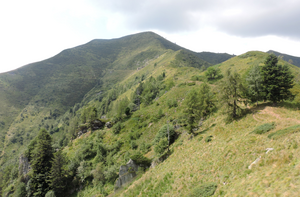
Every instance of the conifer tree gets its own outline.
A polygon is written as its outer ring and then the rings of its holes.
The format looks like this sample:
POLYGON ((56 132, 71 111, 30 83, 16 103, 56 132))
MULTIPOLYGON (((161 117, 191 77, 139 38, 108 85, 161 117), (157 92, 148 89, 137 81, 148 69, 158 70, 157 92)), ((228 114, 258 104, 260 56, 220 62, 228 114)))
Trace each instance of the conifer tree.
POLYGON ((199 96, 199 100, 200 114, 201 118, 203 118, 210 114, 214 108, 215 107, 214 100, 214 96, 210 89, 210 86, 206 83, 202 83, 200 86, 199 96))
POLYGON ((191 133, 193 133, 193 129, 198 127, 196 124, 200 119, 205 117, 210 114, 214 107, 214 102, 213 97, 214 97, 210 90, 210 87, 205 83, 204 83, 200 85, 200 89, 198 91, 194 89, 189 92, 185 100, 185 107, 184 113, 186 117, 188 125, 188 128, 191 133))
POLYGON ((225 106, 226 110, 226 112, 229 116, 229 118, 236 118, 241 110, 242 110, 239 105, 240 104, 246 100, 244 99, 243 98, 243 93, 245 90, 244 85, 243 87, 242 81, 239 74, 236 71, 232 73, 230 69, 229 68, 226 72, 225 77, 222 81, 220 85, 220 102, 225 106))
POLYGON ((50 184, 49 184, 56 196, 63 196, 63 193, 66 187, 66 185, 68 174, 66 166, 67 163, 66 158, 63 154, 61 150, 58 150, 54 155, 54 157, 51 163, 52 163, 49 179, 50 184))
POLYGON ((248 87, 248 98, 253 102, 257 102, 258 105, 258 101, 262 99, 262 90, 263 92, 262 85, 262 78, 260 70, 260 67, 257 65, 255 65, 249 72, 247 77, 246 79, 248 87))
POLYGON ((265 94, 265 99, 272 101, 274 104, 280 101, 284 100, 291 99, 294 97, 291 92, 290 90, 294 85, 293 78, 294 78, 289 69, 286 65, 279 65, 278 62, 278 58, 274 54, 270 54, 266 59, 265 61, 265 65, 263 66, 261 70, 263 83, 263 87, 265 94))
POLYGON ((199 119, 200 115, 200 108, 199 97, 199 93, 194 89, 188 93, 188 94, 185 99, 185 107, 184 112, 188 125, 188 129, 190 133, 193 133, 193 130, 195 127, 196 120, 199 119))
POLYGON ((29 196, 33 195, 34 196, 45 196, 45 195, 50 189, 50 187, 47 181, 51 167, 51 161, 53 157, 52 142, 51 136, 48 133, 45 129, 41 129, 38 134, 37 139, 36 137, 37 142, 34 149, 32 153, 31 164, 32 170, 33 172, 31 177, 30 190, 32 192, 29 196))

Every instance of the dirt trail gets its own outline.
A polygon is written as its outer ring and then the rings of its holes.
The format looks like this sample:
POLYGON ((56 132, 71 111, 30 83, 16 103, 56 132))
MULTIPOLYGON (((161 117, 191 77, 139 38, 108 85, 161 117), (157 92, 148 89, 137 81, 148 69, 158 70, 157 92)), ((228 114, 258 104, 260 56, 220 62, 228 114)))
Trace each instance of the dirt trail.
POLYGON ((277 114, 274 112, 272 107, 265 107, 263 110, 258 113, 254 113, 253 115, 253 119, 259 122, 261 122, 264 120, 258 117, 261 114, 265 114, 275 117, 275 118, 283 121, 284 120, 290 120, 298 123, 299 124, 300 124, 300 120, 291 118, 283 118, 278 114, 277 114))

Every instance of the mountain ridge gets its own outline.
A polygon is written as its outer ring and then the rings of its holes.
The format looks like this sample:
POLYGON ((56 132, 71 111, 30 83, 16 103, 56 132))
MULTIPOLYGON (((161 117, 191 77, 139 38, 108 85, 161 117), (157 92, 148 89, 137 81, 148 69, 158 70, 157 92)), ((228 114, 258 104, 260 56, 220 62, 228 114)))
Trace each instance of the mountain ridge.
MULTIPOLYGON (((224 76, 228 69, 235 70, 244 79, 251 68, 257 65, 263 66, 268 53, 253 51, 234 57, 206 52, 196 53, 176 45, 151 32, 147 32, 111 40, 96 39, 74 48, 68 49, 49 59, 32 64, 14 72, 0 74, 0 191, 5 196, 15 192, 24 179, 18 176, 18 157, 22 154, 28 154, 28 144, 32 142, 40 129, 45 128, 51 136, 54 150, 61 149, 70 163, 66 168, 72 168, 73 180, 68 189, 72 191, 82 186, 82 190, 74 192, 74 196, 114 195, 119 196, 149 196, 153 195, 188 196, 194 187, 210 182, 217 186, 215 195, 239 195, 244 196, 251 195, 251 190, 240 181, 249 183, 251 188, 262 185, 254 191, 253 195, 262 195, 266 187, 272 189, 277 187, 276 179, 279 164, 289 172, 296 169, 291 166, 298 165, 298 149, 294 148, 294 142, 288 140, 291 135, 295 143, 300 140, 297 134, 299 116, 296 108, 300 102, 299 93, 300 68, 280 59, 279 63, 288 67, 295 77, 295 85, 291 92, 297 95, 293 102, 284 102, 270 109, 269 103, 260 102, 258 106, 252 105, 247 106, 251 112, 232 122, 228 123, 219 105, 210 116, 200 121, 194 136, 186 131, 185 112, 187 95, 206 83, 214 95, 218 95, 221 78, 211 81, 207 79, 205 69, 211 66, 224 76), (139 171, 135 181, 114 193, 114 182, 118 176, 118 169, 128 161, 134 154, 141 154, 154 161, 158 167, 139 171), (159 155, 162 144, 155 144, 163 128, 174 128, 177 140, 170 147, 170 155, 159 155), (287 140, 269 140, 268 134, 260 135, 251 133, 254 128, 273 121, 277 124, 272 132, 287 140), (275 151, 270 153, 271 157, 251 170, 246 168, 264 151, 265 146, 274 147, 275 151), (268 169, 275 175, 265 178, 260 175, 268 169), (295 133, 285 133, 280 131, 289 127, 295 133), (96 118, 101 128, 92 128, 96 118), (211 63, 199 58, 200 55, 215 62, 211 63), (240 186, 244 191, 237 191, 240 186), (253 177, 250 181, 249 176, 253 177)), ((279 191, 284 191, 296 176, 288 180, 284 180, 279 191)))

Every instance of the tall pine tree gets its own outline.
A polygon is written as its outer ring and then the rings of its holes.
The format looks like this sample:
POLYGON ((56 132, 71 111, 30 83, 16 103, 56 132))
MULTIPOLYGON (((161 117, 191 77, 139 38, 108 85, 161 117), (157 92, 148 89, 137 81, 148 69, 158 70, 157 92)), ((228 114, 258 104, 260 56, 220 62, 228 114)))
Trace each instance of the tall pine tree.
POLYGON ((266 59, 265 61, 265 65, 263 66, 261 70, 263 82, 263 89, 265 93, 265 99, 272 101, 275 104, 280 101, 284 100, 291 99, 295 96, 291 93, 290 89, 294 86, 294 82, 293 80, 294 76, 291 73, 287 65, 279 65, 278 62, 278 58, 274 54, 270 54, 266 59))
POLYGON ((51 161, 53 157, 52 140, 51 136, 49 134, 45 129, 41 129, 38 134, 36 138, 37 143, 36 144, 31 156, 31 165, 33 173, 31 174, 30 189, 31 193, 27 194, 30 196, 45 196, 45 195, 50 189, 49 183, 47 181, 51 167, 51 161))
POLYGON ((49 182, 52 189, 57 197, 62 196, 66 188, 68 174, 67 167, 67 163, 65 155, 63 154, 61 150, 60 150, 55 153, 54 152, 54 157, 51 163, 52 163, 52 165, 49 178, 50 178, 49 182))

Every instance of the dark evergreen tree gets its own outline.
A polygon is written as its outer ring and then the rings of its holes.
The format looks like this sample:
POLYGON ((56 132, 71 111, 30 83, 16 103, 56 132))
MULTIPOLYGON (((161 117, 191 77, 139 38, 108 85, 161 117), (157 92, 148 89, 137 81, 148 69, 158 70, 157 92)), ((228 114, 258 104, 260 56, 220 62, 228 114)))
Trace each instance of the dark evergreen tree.
POLYGON ((293 76, 290 71, 287 65, 279 65, 278 62, 278 58, 274 54, 270 54, 266 59, 265 61, 265 65, 263 66, 261 70, 263 82, 263 89, 265 93, 265 99, 272 101, 274 104, 280 101, 284 100, 291 99, 294 97, 291 92, 290 90, 294 85, 293 76))
POLYGON ((30 189, 31 193, 27 194, 30 196, 45 196, 45 195, 50 189, 49 183, 47 181, 51 168, 51 161, 53 157, 52 141, 51 137, 45 129, 41 129, 38 134, 36 138, 37 142, 31 156, 31 165, 33 173, 32 174, 31 178, 30 189))
POLYGON ((65 155, 64 156, 61 150, 60 150, 54 154, 54 157, 51 163, 52 163, 49 179, 50 186, 54 192, 57 197, 62 196, 66 188, 68 174, 67 167, 67 163, 65 155))

